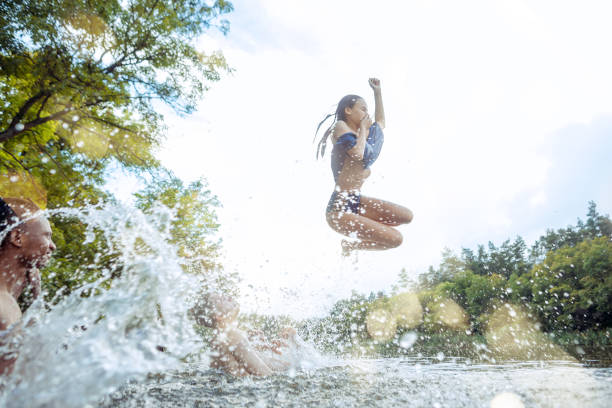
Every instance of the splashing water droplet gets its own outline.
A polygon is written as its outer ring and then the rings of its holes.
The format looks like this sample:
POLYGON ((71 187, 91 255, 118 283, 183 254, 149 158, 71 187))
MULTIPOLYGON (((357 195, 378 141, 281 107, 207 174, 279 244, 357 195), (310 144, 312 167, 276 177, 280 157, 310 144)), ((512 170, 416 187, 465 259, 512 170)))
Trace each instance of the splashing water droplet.
POLYGON ((399 344, 401 348, 407 349, 413 346, 413 345, 416 341, 418 337, 416 333, 411 331, 406 333, 400 338, 399 344))
POLYGON ((513 393, 509 392, 502 392, 494 397, 490 404, 490 408, 524 408, 524 405, 521 400, 520 397, 513 393))

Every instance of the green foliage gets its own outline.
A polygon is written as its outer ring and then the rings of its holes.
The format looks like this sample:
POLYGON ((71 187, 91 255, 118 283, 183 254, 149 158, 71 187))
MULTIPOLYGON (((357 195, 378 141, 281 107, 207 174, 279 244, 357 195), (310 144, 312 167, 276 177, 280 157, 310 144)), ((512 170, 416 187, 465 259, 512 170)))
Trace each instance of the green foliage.
POLYGON ((476 255, 471 249, 463 248, 462 259, 466 267, 478 275, 486 275, 497 274, 507 278, 514 274, 521 275, 525 273, 530 269, 532 265, 527 259, 527 247, 524 241, 521 237, 517 237, 515 241, 511 243, 508 239, 498 248, 491 242, 488 243, 488 249, 485 249, 483 245, 479 245, 476 255))
POLYGON ((595 202, 589 202, 586 223, 578 219, 576 226, 570 226, 556 230, 547 230, 546 234, 539 238, 535 243, 531 249, 530 258, 534 261, 540 261, 545 257, 548 252, 559 249, 566 246, 574 246, 586 239, 591 239, 601 237, 612 237, 612 222, 608 216, 601 215, 597 211, 595 202))
POLYGON ((220 266, 214 261, 218 258, 219 242, 211 239, 217 231, 219 226, 214 208, 219 206, 218 199, 208 190, 205 180, 198 180, 186 186, 181 180, 175 177, 170 177, 149 185, 143 190, 135 194, 136 200, 136 206, 146 213, 151 213, 160 205, 173 210, 173 214, 170 243, 177 247, 179 256, 183 259, 191 261, 185 266, 186 271, 196 274, 204 273, 220 266))
POLYGON ((543 262, 535 266, 530 273, 519 279, 520 286, 531 289, 523 299, 528 301, 547 331, 559 330, 563 331, 584 330, 588 328, 605 328, 612 327, 612 242, 607 236, 583 241, 573 247, 563 247, 558 250, 549 252, 543 262))
POLYGON ((446 248, 442 251, 442 260, 437 269, 430 265, 428 272, 419 276, 419 286, 422 288, 431 288, 440 283, 452 279, 456 274, 465 269, 465 260, 458 258, 450 249, 446 248))
MULTIPOLYGON (((216 25, 219 16, 233 10, 229 2, 218 0, 212 4, 203 0, 139 0, 96 2, 85 0, 52 0, 43 2, 31 0, 2 1, 0 18, 3 28, 0 43, 0 173, 24 172, 39 184, 53 172, 64 177, 71 190, 78 190, 79 178, 73 173, 93 167, 97 171, 102 170, 114 159, 123 166, 138 170, 154 168, 159 165, 153 154, 164 135, 163 118, 156 112, 154 102, 160 100, 181 113, 190 113, 211 82, 220 79, 220 73, 230 70, 219 52, 206 54, 196 49, 194 43, 196 37, 214 25, 224 33, 228 30, 228 23, 222 20, 216 25)), ((71 191, 65 202, 77 192, 71 191)))
POLYGON ((332 308, 328 316, 322 319, 312 319, 304 323, 305 327, 304 334, 305 339, 314 342, 321 348, 330 352, 350 352, 354 354, 358 354, 358 350, 362 343, 368 339, 365 320, 370 306, 370 301, 364 296, 354 292, 350 298, 338 301, 332 308))
POLYGON ((160 210, 160 206, 171 210, 173 216, 171 223, 169 243, 176 247, 183 269, 188 273, 202 276, 208 285, 214 285, 217 290, 222 290, 226 293, 235 295, 237 291, 237 273, 223 273, 219 260, 220 240, 215 237, 219 227, 215 210, 220 205, 217 199, 208 188, 205 180, 199 180, 186 185, 179 179, 172 176, 164 178, 160 177, 141 191, 135 194, 136 199, 136 206, 146 213, 150 213, 160 210))
POLYGON ((436 292, 446 295, 457 302, 468 314, 473 329, 477 332, 481 332, 482 324, 480 318, 488 309, 492 300, 497 299, 504 299, 506 292, 505 288, 506 282, 502 276, 495 274, 487 276, 478 275, 469 270, 466 270, 456 275, 453 280, 441 283, 435 289, 436 292))

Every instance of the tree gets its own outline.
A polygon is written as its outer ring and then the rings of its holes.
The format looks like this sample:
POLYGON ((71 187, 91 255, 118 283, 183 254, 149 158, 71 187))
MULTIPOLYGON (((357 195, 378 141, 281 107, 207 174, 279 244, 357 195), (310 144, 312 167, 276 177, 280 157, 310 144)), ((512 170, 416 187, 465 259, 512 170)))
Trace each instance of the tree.
POLYGON ((444 248, 442 252, 442 260, 437 269, 431 266, 429 267, 428 272, 419 276, 419 286, 422 288, 431 288, 442 282, 452 280, 455 275, 465 270, 466 266, 465 261, 456 256, 449 248, 444 248))
POLYGON ((492 242, 488 242, 488 250, 482 245, 478 245, 478 251, 476 255, 469 249, 463 248, 462 253, 462 259, 467 269, 471 270, 478 275, 487 275, 498 274, 507 278, 513 274, 520 275, 524 274, 530 269, 532 265, 527 258, 527 247, 523 239, 519 235, 512 244, 510 240, 504 241, 500 247, 496 247, 492 242))
POLYGON ((558 330, 583 330, 589 328, 599 329, 612 327, 612 242, 607 236, 585 240, 575 246, 566 246, 554 251, 550 251, 542 262, 534 267, 530 273, 523 276, 518 280, 523 300, 527 300, 547 331, 558 330))
MULTIPOLYGON (((111 0, 107 1, 79 0, 7 0, 0 3, 0 157, 0 196, 18 196, 31 198, 44 209, 102 203, 113 198, 102 189, 109 167, 118 165, 140 175, 146 170, 155 177, 164 172, 153 154, 164 137, 163 117, 156 111, 160 101, 181 114, 191 113, 209 85, 230 70, 221 52, 205 53, 195 47, 196 38, 210 28, 216 28, 225 34, 228 30, 228 22, 219 18, 233 9, 231 3, 223 0, 111 0)), ((52 264, 42 272, 48 297, 53 297, 61 287, 66 293, 98 277, 105 270, 119 271, 100 236, 85 244, 86 227, 80 220, 52 217, 54 237, 58 247, 52 264), (83 265, 96 265, 85 269, 83 265)), ((203 267, 213 263, 215 259, 201 262, 203 267)))
POLYGON ((612 240, 612 222, 609 216, 599 214, 596 208, 596 204, 591 201, 589 203, 586 223, 578 219, 576 226, 570 226, 556 230, 549 229, 546 233, 537 240, 531 248, 530 259, 534 262, 542 261, 545 257, 547 252, 559 249, 565 246, 575 246, 579 243, 587 239, 592 239, 600 237, 607 237, 612 240))
POLYGON ((71 170, 79 171, 79 162, 92 161, 97 168, 106 168, 111 157, 127 168, 147 169, 159 165, 152 153, 164 136, 163 118, 156 110, 155 101, 161 101, 183 114, 190 113, 211 82, 219 79, 220 73, 229 70, 224 58, 219 52, 205 54, 192 45, 197 37, 213 25, 226 34, 229 24, 218 17, 233 10, 230 2, 217 0, 213 3, 203 0, 113 0, 102 2, 87 0, 13 0, 0 3, 0 22, 3 28, 0 45, 0 172, 24 173, 40 184, 43 175, 55 172, 66 177, 68 183, 77 184, 78 179, 70 178, 71 170), (66 160, 55 160, 60 154, 66 160))
POLYGON ((146 213, 151 213, 158 210, 160 205, 171 210, 173 215, 171 222, 169 243, 177 247, 177 254, 183 263, 183 269, 188 273, 202 276, 210 284, 215 286, 219 289, 235 294, 237 289, 236 282, 238 278, 236 274, 221 273, 223 269, 218 260, 221 241, 215 236, 219 226, 215 209, 220 205, 216 196, 212 194, 204 180, 198 180, 185 186, 181 180, 170 175, 165 178, 158 179, 136 194, 136 206, 146 213))

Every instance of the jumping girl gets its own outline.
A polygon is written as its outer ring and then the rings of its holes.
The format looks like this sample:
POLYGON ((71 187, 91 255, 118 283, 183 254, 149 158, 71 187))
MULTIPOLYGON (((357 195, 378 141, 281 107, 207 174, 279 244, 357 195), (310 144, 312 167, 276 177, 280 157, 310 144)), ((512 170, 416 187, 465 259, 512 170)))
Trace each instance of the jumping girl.
POLYGON ((369 85, 374 90, 375 106, 375 123, 370 118, 365 100, 357 95, 347 95, 341 99, 334 114, 329 115, 317 126, 317 134, 322 124, 330 117, 334 115, 334 121, 324 134, 317 147, 317 156, 324 156, 327 140, 330 136, 333 144, 331 166, 335 182, 335 187, 326 209, 326 219, 331 228, 344 235, 356 238, 359 241, 342 241, 343 254, 347 255, 354 250, 380 250, 398 247, 402 242, 402 234, 393 227, 411 222, 413 215, 410 210, 400 205, 361 195, 360 189, 371 172, 370 167, 378 157, 383 144, 385 121, 380 82, 377 78, 369 78, 369 85))

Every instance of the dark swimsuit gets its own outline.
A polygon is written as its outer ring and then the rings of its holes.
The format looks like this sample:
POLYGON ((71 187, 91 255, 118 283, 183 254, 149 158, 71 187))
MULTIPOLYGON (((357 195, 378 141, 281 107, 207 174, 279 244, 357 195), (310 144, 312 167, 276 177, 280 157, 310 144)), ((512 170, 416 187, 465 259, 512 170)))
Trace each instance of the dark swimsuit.
MULTIPOLYGON (((338 177, 343 167, 348 151, 356 145, 357 141, 357 134, 349 132, 339 137, 333 147, 331 155, 331 167, 335 182, 337 183, 338 177)), ((360 192, 340 192, 336 190, 332 194, 328 203, 326 212, 348 212, 356 214, 360 214, 360 192)), ((384 135, 379 125, 375 122, 370 128, 364 151, 363 160, 364 169, 369 168, 377 159, 380 153, 384 140, 384 135)))

